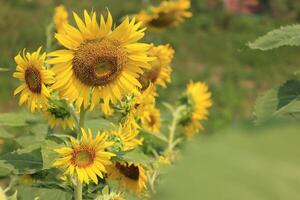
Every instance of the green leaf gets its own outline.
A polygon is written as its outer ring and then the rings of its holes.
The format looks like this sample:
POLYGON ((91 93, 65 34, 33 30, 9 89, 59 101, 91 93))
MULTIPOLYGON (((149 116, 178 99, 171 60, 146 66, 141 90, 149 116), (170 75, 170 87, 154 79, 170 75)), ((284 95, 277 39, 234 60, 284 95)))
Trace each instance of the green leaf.
POLYGON ((10 70, 7 68, 0 67, 0 72, 8 72, 10 70))
POLYGON ((29 123, 32 123, 38 121, 36 116, 32 114, 24 113, 0 113, 0 126, 9 126, 20 127, 25 126, 29 123))
POLYGON ((31 174, 36 172, 42 169, 43 167, 43 163, 41 151, 41 147, 38 145, 33 145, 23 149, 13 152, 5 154, 0 156, 0 168, 5 168, 16 174, 31 174))
POLYGON ((85 128, 89 128, 91 129, 93 134, 96 134, 98 131, 111 130, 115 129, 115 127, 113 123, 107 120, 102 118, 98 118, 98 119, 87 120, 85 123, 85 128))
POLYGON ((23 186, 19 186, 18 188, 17 186, 18 194, 18 200, 32 200, 37 198, 41 200, 45 200, 49 199, 54 200, 68 200, 72 199, 72 195, 69 193, 62 190, 57 189, 53 189, 35 188, 23 186))
POLYGON ((42 143, 45 139, 47 135, 48 127, 46 124, 37 124, 30 129, 29 133, 24 136, 23 136, 16 138, 16 140, 20 146, 26 147, 27 146, 39 143, 42 143))
POLYGON ((144 154, 141 150, 137 148, 138 149, 130 150, 132 151, 123 152, 117 156, 118 159, 123 160, 128 162, 132 162, 139 163, 148 164, 153 161, 153 159, 144 154))
POLYGON ((5 139, 9 138, 13 138, 13 135, 8 133, 3 127, 0 127, 0 138, 7 138, 5 139))
POLYGON ((283 46, 299 46, 300 44, 300 25, 289 25, 291 26, 286 26, 279 29, 274 30, 259 38, 253 42, 249 43, 248 46, 253 49, 266 50, 268 50, 276 48, 283 46))
POLYGON ((256 102, 255 108, 256 124, 260 124, 275 118, 282 118, 290 120, 295 119, 300 120, 300 81, 296 80, 289 80, 281 86, 270 90, 263 96, 258 98, 256 102))
POLYGON ((53 150, 59 148, 65 145, 61 144, 58 144, 53 141, 49 140, 46 140, 43 144, 41 148, 42 148, 42 151, 41 151, 43 159, 43 169, 48 169, 52 167, 53 162, 58 156, 58 154, 53 150))

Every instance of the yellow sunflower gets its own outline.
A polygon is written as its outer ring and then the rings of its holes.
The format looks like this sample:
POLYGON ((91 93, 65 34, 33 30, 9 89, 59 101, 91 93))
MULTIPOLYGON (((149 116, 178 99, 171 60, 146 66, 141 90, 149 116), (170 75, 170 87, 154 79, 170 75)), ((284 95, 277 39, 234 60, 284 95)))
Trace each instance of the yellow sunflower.
POLYGON ((56 29, 58 33, 64 33, 64 27, 68 22, 68 13, 65 7, 63 6, 65 5, 60 5, 55 8, 54 18, 53 16, 53 18, 55 26, 56 29))
POLYGON ((168 45, 169 44, 166 45, 152 46, 148 52, 149 56, 157 58, 149 64, 151 64, 151 69, 145 71, 143 75, 140 77, 140 81, 143 86, 143 87, 148 86, 150 82, 154 84, 155 85, 159 85, 165 88, 167 83, 171 83, 171 78, 170 78, 172 70, 170 66, 171 63, 173 58, 174 52, 173 48, 168 45))
POLYGON ((113 191, 109 191, 109 190, 108 186, 105 186, 102 191, 102 195, 101 195, 94 200, 125 200, 124 195, 122 193, 113 191))
POLYGON ((67 173, 69 173, 72 177, 75 171, 78 178, 81 183, 84 182, 88 184, 91 178, 94 183, 98 184, 98 180, 97 176, 103 179, 103 173, 105 173, 108 165, 112 164, 111 159, 115 154, 106 151, 106 149, 112 146, 114 142, 108 142, 107 139, 108 136, 105 134, 101 134, 98 132, 96 137, 93 139, 92 133, 90 129, 88 131, 88 136, 84 129, 80 129, 82 130, 82 140, 81 142, 71 137, 71 147, 64 147, 59 149, 55 149, 56 152, 62 156, 53 163, 53 166, 58 167, 65 168, 67 173))
POLYGON ((136 16, 138 21, 142 21, 145 26, 151 28, 158 30, 161 30, 165 28, 172 27, 176 26, 183 22, 185 18, 189 18, 193 15, 192 14, 188 9, 190 8, 190 0, 173 0, 171 1, 163 0, 158 7, 152 7, 151 6, 150 11, 142 11, 136 16))
POLYGON ((141 164, 135 163, 130 163, 118 161, 113 164, 107 168, 107 172, 108 178, 109 181, 114 180, 118 180, 119 186, 119 187, 123 188, 127 191, 131 191, 137 194, 138 195, 142 195, 143 192, 146 188, 147 178, 145 170, 141 164))
POLYGON ((143 113, 143 117, 141 117, 141 123, 143 128, 147 131, 151 133, 159 133, 160 131, 160 125, 161 127, 160 118, 160 111, 156 108, 153 106, 152 106, 148 108, 147 111, 143 113))
POLYGON ((78 29, 68 24, 66 25, 64 34, 57 33, 55 37, 66 49, 54 51, 48 55, 54 57, 47 62, 54 65, 53 70, 56 74, 56 82, 53 86, 54 89, 58 89, 62 97, 66 98, 70 102, 76 101, 78 109, 82 104, 86 109, 91 101, 91 110, 102 101, 104 107, 108 107, 110 102, 115 103, 127 94, 138 93, 137 88, 142 87, 138 80, 144 69, 151 68, 148 62, 154 59, 148 56, 147 52, 150 47, 148 44, 138 42, 144 35, 144 29, 139 29, 141 23, 136 23, 134 18, 130 21, 128 17, 118 26, 112 31, 113 20, 109 11, 106 23, 103 16, 101 15, 99 27, 96 17, 96 13, 89 14, 84 10, 84 23, 76 13, 73 13, 78 29))
POLYGON ((15 61, 17 65, 16 70, 13 74, 13 78, 14 77, 24 82, 14 91, 14 95, 21 93, 20 96, 19 105, 23 105, 27 101, 29 110, 33 112, 37 109, 47 108, 48 103, 48 99, 50 96, 50 90, 46 87, 54 82, 54 75, 52 71, 46 69, 44 65, 45 60, 46 56, 46 52, 40 55, 41 47, 38 50, 32 53, 26 52, 23 49, 23 54, 21 57, 20 53, 15 57, 15 61))
POLYGON ((183 111, 181 121, 180 119, 180 124, 182 125, 184 132, 187 136, 191 136, 198 132, 202 128, 201 121, 205 119, 207 119, 208 114, 208 110, 212 105, 211 94, 208 90, 208 88, 206 84, 201 82, 195 82, 197 83, 190 82, 187 86, 187 90, 185 95, 181 98, 181 104, 185 105, 186 109, 183 111))
POLYGON ((65 101, 54 100, 50 100, 50 104, 46 111, 43 113, 45 118, 47 119, 48 123, 51 128, 57 127, 61 127, 64 129, 66 129, 67 125, 70 129, 74 129, 75 123, 75 121, 65 101))
POLYGON ((138 146, 141 145, 142 145, 143 140, 141 139, 137 139, 139 132, 137 129, 133 128, 130 126, 124 126, 120 125, 118 129, 107 133, 109 136, 109 140, 114 142, 114 147, 113 145, 114 150, 119 151, 127 151, 133 149, 138 146))

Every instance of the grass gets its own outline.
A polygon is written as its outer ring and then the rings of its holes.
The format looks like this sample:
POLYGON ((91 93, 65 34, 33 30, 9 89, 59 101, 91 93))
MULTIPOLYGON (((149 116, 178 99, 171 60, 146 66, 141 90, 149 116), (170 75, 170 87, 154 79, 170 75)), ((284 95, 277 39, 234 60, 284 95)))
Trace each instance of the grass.
MULTIPOLYGON (((156 44, 170 43, 176 49, 176 53, 173 65, 174 71, 172 84, 168 92, 162 93, 161 100, 167 100, 174 101, 184 89, 186 84, 190 79, 206 81, 209 85, 213 93, 214 105, 211 111, 211 117, 207 124, 207 131, 213 131, 229 124, 252 120, 253 105, 257 96, 273 86, 279 84, 288 78, 295 70, 300 61, 294 48, 284 48, 268 52, 250 51, 245 44, 270 30, 288 23, 274 20, 266 15, 257 16, 251 15, 230 15, 218 10, 203 10, 198 1, 193 1, 193 18, 177 28, 168 30, 162 33, 149 33, 145 39, 156 44)), ((19 51, 25 47, 29 50, 34 50, 38 47, 45 44, 45 29, 51 21, 54 7, 60 3, 64 3, 69 10, 80 11, 85 8, 104 12, 107 6, 112 12, 116 20, 127 14, 135 13, 144 6, 139 0, 123 1, 94 0, 90 1, 63 1, 37 0, 33 1, 21 0, 8 1, 0 0, 0 14, 1 20, 0 25, 1 33, 0 44, 1 50, 0 59, 1 67, 8 67, 11 71, 7 73, 0 72, 0 92, 1 102, 0 111, 16 110, 16 98, 12 98, 12 92, 18 83, 10 76, 15 67, 13 58, 19 51)))

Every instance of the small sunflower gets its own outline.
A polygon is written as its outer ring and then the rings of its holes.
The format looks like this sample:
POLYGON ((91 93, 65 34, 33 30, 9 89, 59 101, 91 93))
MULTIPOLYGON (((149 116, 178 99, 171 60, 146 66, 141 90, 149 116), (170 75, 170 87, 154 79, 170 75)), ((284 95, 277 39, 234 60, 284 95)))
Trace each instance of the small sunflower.
POLYGON ((60 126, 61 127, 64 129, 66 129, 67 125, 70 129, 73 129, 75 125, 75 121, 68 107, 66 101, 52 100, 51 99, 49 107, 47 109, 44 113, 45 118, 47 119, 48 123, 51 128, 58 127, 60 126))
POLYGON ((122 193, 113 191, 109 191, 109 190, 108 186, 105 186, 102 191, 102 195, 101 195, 97 198, 95 199, 98 200, 125 200, 124 195, 122 193))
POLYGON ((62 97, 66 98, 70 102, 76 102, 78 108, 82 105, 86 108, 90 105, 91 110, 101 102, 106 110, 107 110, 111 101, 114 104, 120 100, 126 95, 136 93, 141 86, 138 79, 144 70, 151 67, 149 62, 155 59, 148 56, 147 52, 150 47, 148 44, 138 42, 144 35, 144 29, 139 29, 142 23, 136 23, 134 18, 130 21, 127 16, 122 23, 113 30, 112 29, 113 22, 111 14, 108 12, 106 23, 103 16, 101 15, 99 27, 97 20, 95 11, 90 15, 84 10, 84 23, 76 13, 73 13, 78 29, 68 24, 66 25, 64 34, 57 33, 55 37, 66 49, 54 51, 48 55, 54 57, 47 62, 54 65, 53 70, 56 74, 56 82, 53 86, 54 89, 58 89, 62 97))
POLYGON ((64 147, 59 149, 55 149, 56 152, 62 156, 54 162, 53 166, 57 167, 61 167, 66 169, 66 173, 72 174, 76 173, 78 178, 81 183, 84 182, 88 184, 91 178, 94 183, 98 184, 98 180, 97 175, 101 178, 103 178, 103 173, 105 173, 108 165, 112 164, 111 159, 115 154, 106 151, 106 149, 112 146, 114 142, 108 142, 107 139, 108 136, 105 134, 101 134, 98 132, 96 137, 93 139, 92 133, 90 129, 88 131, 88 136, 84 129, 80 129, 82 130, 82 140, 81 142, 71 137, 71 141, 72 147, 64 147))
POLYGON ((152 106, 147 109, 147 112, 144 112, 144 116, 142 117, 141 118, 141 123, 143 128, 147 131, 151 133, 159 133, 160 131, 160 125, 161 127, 160 118, 160 111, 156 108, 153 106, 152 106))
POLYGON ((149 51, 148 53, 150 57, 155 57, 156 59, 150 63, 151 65, 151 69, 145 71, 143 75, 140 78, 140 82, 142 83, 143 87, 148 86, 150 82, 155 85, 159 85, 165 88, 167 84, 171 82, 171 78, 170 78, 172 70, 170 66, 171 63, 173 58, 174 52, 173 48, 168 45, 169 44, 166 45, 152 46, 149 51))
POLYGON ((137 15, 137 19, 138 21, 142 21, 146 27, 152 28, 158 30, 165 29, 163 28, 173 27, 178 25, 183 22, 185 18, 189 18, 193 15, 192 14, 188 9, 190 8, 190 0, 169 0, 171 1, 163 0, 158 7, 152 7, 151 6, 150 11, 142 11, 137 15))
POLYGON ((41 47, 38 50, 32 53, 26 52, 23 49, 23 54, 21 57, 20 53, 15 57, 15 61, 17 65, 16 70, 13 74, 13 78, 14 77, 24 82, 14 91, 14 95, 21 93, 20 95, 19 106, 27 102, 29 108, 32 113, 37 109, 39 110, 47 107, 48 103, 48 99, 50 96, 50 90, 46 87, 54 82, 54 75, 52 71, 46 69, 44 65, 45 60, 46 56, 46 52, 40 55, 41 47))
POLYGON ((191 136, 197 132, 201 129, 202 129, 201 121, 207 119, 208 114, 208 110, 212 105, 211 94, 208 90, 208 88, 206 84, 201 82, 195 82, 197 83, 190 82, 187 86, 187 90, 185 95, 181 98, 181 104, 185 105, 186 109, 183 111, 180 123, 182 125, 184 132, 187 136, 191 136))
POLYGON ((141 145, 142 145, 142 139, 137 139, 137 137, 139 133, 137 129, 133 128, 130 126, 124 126, 120 125, 118 129, 114 131, 108 132, 109 138, 108 140, 114 142, 114 146, 112 148, 117 151, 127 151, 133 149, 138 146, 141 145))
POLYGON ((125 188, 126 191, 130 191, 134 192, 138 195, 141 195, 142 193, 146 188, 147 178, 144 167, 140 164, 136 163, 130 163, 118 161, 113 165, 109 166, 107 169, 108 180, 118 180, 119 185, 121 188, 125 188))
POLYGON ((56 29, 58 33, 64 33, 64 27, 67 23, 68 25, 68 13, 64 5, 60 5, 55 8, 54 18, 53 16, 53 18, 55 26, 56 29))

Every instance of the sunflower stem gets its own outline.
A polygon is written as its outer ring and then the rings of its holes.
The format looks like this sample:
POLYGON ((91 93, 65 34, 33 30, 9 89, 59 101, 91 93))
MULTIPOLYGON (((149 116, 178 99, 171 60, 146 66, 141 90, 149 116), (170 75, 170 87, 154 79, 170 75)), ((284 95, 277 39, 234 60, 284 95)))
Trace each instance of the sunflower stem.
POLYGON ((86 111, 82 105, 80 111, 79 124, 79 128, 84 128, 85 121, 85 117, 86 111))
POLYGON ((76 180, 76 186, 74 192, 74 194, 75 200, 82 200, 82 184, 79 179, 78 177, 76 180))

